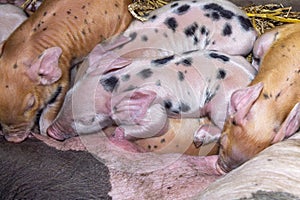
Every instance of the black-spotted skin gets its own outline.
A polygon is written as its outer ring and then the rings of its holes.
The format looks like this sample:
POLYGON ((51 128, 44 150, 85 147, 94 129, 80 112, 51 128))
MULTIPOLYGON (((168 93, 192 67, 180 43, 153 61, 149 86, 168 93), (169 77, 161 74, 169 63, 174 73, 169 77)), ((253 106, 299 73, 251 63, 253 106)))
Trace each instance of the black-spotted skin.
POLYGON ((221 1, 211 0, 182 0, 172 2, 162 7, 151 12, 147 18, 148 20, 144 22, 137 21, 133 22, 124 35, 132 38, 132 43, 124 45, 127 48, 122 48, 121 54, 137 49, 136 53, 138 57, 149 54, 137 53, 148 50, 151 51, 151 57, 154 49, 160 49, 158 55, 168 55, 178 54, 199 49, 220 51, 232 55, 247 55, 252 49, 257 36, 256 32, 245 13, 235 5, 226 0, 221 1))

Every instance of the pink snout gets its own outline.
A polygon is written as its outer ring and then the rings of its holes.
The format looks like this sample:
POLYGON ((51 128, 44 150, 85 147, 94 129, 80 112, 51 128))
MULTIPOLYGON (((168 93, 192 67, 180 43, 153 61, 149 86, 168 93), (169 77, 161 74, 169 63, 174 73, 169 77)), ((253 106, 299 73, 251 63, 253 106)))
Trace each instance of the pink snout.
POLYGON ((30 133, 30 131, 25 131, 23 132, 8 133, 4 133, 4 135, 5 139, 9 142, 18 143, 22 142, 27 138, 30 133))

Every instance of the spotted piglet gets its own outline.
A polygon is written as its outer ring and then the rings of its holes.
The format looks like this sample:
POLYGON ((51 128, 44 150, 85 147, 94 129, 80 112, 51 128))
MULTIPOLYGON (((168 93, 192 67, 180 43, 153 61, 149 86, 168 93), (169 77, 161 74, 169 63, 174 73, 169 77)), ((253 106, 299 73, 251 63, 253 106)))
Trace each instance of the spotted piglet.
POLYGON ((247 55, 252 50, 257 34, 245 13, 239 8, 231 2, 224 0, 181 0, 166 5, 150 13, 145 23, 137 20, 132 22, 128 29, 122 35, 123 40, 119 43, 129 43, 114 51, 123 57, 131 58, 136 57, 153 57, 157 58, 190 51, 202 49, 220 51, 230 55, 247 55))
POLYGON ((48 129, 48 134, 56 139, 61 140, 80 134, 86 134, 96 132, 115 123, 118 127, 115 132, 116 135, 124 135, 126 139, 146 138, 165 134, 168 123, 168 117, 177 118, 197 118, 208 115, 218 129, 222 128, 226 115, 226 110, 231 93, 236 90, 249 84, 254 77, 256 70, 242 57, 229 55, 212 51, 194 51, 185 53, 181 56, 173 55, 158 59, 140 58, 133 61, 120 57, 112 51, 102 54, 94 54, 101 51, 102 47, 98 45, 91 53, 89 57, 85 62, 89 66, 87 72, 74 86, 67 94, 63 107, 55 121, 48 129))

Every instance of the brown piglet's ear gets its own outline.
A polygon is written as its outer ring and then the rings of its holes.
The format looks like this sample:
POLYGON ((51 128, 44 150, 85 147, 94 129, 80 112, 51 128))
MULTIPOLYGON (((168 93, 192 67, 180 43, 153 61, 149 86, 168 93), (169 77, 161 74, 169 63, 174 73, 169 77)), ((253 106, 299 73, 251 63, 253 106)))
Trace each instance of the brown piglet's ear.
POLYGON ((276 134, 272 142, 272 143, 276 143, 282 141, 283 139, 292 135, 300 128, 300 103, 297 103, 293 108, 285 120, 280 127, 279 131, 276 134))
POLYGON ((258 83, 258 84, 245 88, 237 90, 232 94, 229 106, 229 115, 234 115, 236 123, 239 124, 243 124, 243 122, 248 113, 252 106, 259 96, 261 92, 263 87, 263 83, 258 83))
POLYGON ((59 47, 52 47, 45 50, 44 51, 32 64, 27 70, 27 74, 32 81, 36 81, 43 85, 49 85, 54 83, 60 79, 62 75, 62 71, 59 67, 59 59, 62 53, 62 49, 59 47))

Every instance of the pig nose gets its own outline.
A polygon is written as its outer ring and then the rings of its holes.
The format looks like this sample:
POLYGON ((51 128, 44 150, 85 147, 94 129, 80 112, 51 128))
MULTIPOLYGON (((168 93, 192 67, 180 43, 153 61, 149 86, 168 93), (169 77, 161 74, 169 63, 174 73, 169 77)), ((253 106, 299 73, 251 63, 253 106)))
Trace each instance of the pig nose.
POLYGON ((5 139, 9 142, 18 143, 23 142, 27 137, 29 133, 15 133, 11 134, 4 134, 5 139))
POLYGON ((221 174, 225 174, 231 171, 231 167, 230 169, 228 166, 221 157, 219 157, 216 164, 217 171, 221 174))

